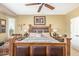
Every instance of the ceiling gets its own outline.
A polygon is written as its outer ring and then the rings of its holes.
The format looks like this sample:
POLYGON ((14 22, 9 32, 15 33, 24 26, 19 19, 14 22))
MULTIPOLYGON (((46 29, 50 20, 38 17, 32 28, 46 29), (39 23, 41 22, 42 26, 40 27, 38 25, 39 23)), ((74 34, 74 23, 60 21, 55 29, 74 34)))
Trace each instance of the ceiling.
POLYGON ((3 3, 4 7, 5 6, 13 12, 17 14, 18 15, 61 15, 66 14, 79 6, 79 3, 47 3, 50 5, 55 7, 55 9, 51 10, 43 6, 42 10, 40 11, 42 12, 37 12, 38 9, 40 5, 26 6, 25 7, 25 3, 3 3))

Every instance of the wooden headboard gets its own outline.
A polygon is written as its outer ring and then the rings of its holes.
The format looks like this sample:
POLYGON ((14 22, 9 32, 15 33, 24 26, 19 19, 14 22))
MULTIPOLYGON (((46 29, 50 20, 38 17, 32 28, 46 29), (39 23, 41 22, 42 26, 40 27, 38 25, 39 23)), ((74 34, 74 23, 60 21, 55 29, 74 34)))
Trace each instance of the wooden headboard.
POLYGON ((43 33, 41 32, 47 33, 51 33, 51 24, 48 25, 50 26, 42 25, 33 25, 29 24, 29 32, 38 33, 43 33))

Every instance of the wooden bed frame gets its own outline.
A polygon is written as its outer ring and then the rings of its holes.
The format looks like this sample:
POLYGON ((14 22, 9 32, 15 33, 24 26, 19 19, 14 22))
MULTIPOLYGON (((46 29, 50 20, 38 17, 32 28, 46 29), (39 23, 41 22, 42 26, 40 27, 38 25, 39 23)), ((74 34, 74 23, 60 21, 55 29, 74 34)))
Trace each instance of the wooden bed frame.
MULTIPOLYGON (((41 47, 45 47, 45 54, 46 56, 51 56, 50 48, 53 48, 54 47, 55 48, 55 47, 58 47, 56 49, 58 49, 59 48, 62 47, 62 50, 60 48, 58 52, 59 54, 57 54, 58 56, 69 56, 70 55, 70 40, 71 40, 71 38, 63 38, 64 39, 64 42, 59 42, 59 43, 47 43, 45 42, 45 43, 41 43, 41 42, 40 43, 34 42, 33 43, 25 43, 25 42, 16 42, 16 37, 10 39, 9 44, 10 44, 10 47, 9 47, 9 54, 10 56, 16 56, 17 55, 17 48, 18 46, 24 46, 24 47, 26 46, 26 47, 29 47, 29 56, 33 56, 34 55, 34 53, 36 53, 36 52, 34 52, 35 50, 33 50, 33 47, 40 47, 41 46, 41 47), (62 55, 61 55, 61 52, 62 52, 62 55)), ((37 25, 37 26, 32 26, 32 25, 29 25, 29 32, 39 32, 40 30, 43 30, 43 32, 49 32, 50 36, 51 36, 51 25, 48 26, 45 26, 44 25, 43 26, 41 25, 41 26, 39 26, 37 25), (40 29, 39 31, 33 31, 33 30, 37 30, 40 29), (46 30, 44 31, 44 30, 46 30)), ((55 55, 52 54, 53 56, 56 56, 56 50, 55 49, 54 50, 51 50, 55 55), (55 51, 54 50, 55 50, 55 51)), ((39 54, 38 52, 37 54, 39 54)), ((37 56, 38 56, 38 55, 37 56)), ((40 56, 41 56, 41 55, 40 56)))

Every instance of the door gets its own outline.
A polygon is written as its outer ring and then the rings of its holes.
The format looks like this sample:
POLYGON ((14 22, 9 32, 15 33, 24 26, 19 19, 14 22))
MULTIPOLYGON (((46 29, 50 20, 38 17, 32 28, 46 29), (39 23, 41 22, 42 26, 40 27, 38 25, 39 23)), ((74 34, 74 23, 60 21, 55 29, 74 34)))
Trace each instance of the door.
POLYGON ((79 17, 77 17, 72 19, 71 20, 71 34, 72 40, 71 41, 72 47, 78 50, 79 50, 79 17))

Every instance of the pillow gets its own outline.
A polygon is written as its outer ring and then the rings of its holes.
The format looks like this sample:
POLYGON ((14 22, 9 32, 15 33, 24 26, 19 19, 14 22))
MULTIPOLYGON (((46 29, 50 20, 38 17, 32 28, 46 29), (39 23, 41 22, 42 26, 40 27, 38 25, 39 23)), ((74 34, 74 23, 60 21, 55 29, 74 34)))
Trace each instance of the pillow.
POLYGON ((34 33, 30 33, 29 37, 35 37, 36 34, 34 33))
POLYGON ((33 37, 41 37, 41 34, 39 33, 30 33, 30 35, 28 36, 33 37))
POLYGON ((41 37, 41 34, 40 33, 36 33, 35 37, 41 37))
POLYGON ((42 35, 40 36, 46 37, 50 37, 50 34, 48 33, 42 33, 42 35))

